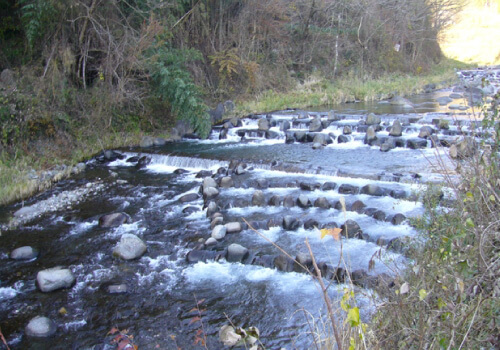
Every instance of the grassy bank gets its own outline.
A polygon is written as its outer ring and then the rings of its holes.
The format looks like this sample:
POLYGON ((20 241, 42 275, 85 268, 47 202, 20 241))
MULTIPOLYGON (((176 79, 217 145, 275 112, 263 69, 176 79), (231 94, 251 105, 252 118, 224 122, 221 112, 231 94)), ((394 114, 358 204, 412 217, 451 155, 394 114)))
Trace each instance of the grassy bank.
POLYGON ((329 81, 321 77, 313 75, 303 82, 298 82, 296 88, 291 91, 279 92, 269 90, 256 96, 249 100, 237 104, 237 113, 241 115, 266 111, 271 111, 292 108, 301 109, 311 107, 332 105, 346 102, 361 101, 375 101, 389 98, 395 95, 406 96, 423 92, 426 84, 436 84, 437 88, 449 86, 456 82, 457 77, 454 69, 463 69, 469 67, 461 62, 445 59, 439 64, 434 66, 428 73, 416 74, 404 74, 400 73, 384 74, 376 78, 368 77, 362 78, 349 74, 333 81, 329 81))

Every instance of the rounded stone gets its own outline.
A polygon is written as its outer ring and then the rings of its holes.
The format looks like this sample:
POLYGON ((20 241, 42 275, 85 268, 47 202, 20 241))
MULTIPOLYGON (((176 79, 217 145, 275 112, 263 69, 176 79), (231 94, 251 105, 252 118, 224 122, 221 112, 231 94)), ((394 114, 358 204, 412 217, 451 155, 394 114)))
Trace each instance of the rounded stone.
POLYGON ((212 231, 211 235, 214 239, 219 240, 223 239, 226 235, 227 231, 226 227, 223 225, 216 225, 212 231))
POLYGON ((113 251, 113 255, 121 258, 125 260, 130 260, 138 258, 144 254, 147 249, 146 245, 140 238, 135 235, 131 234, 122 234, 120 241, 114 249, 113 251))
POLYGON ((227 261, 230 262, 240 262, 248 256, 248 249, 238 244, 232 243, 234 244, 229 245, 227 249, 227 261))
POLYGON ((35 337, 39 338, 50 337, 56 333, 57 327, 55 323, 50 319, 46 317, 41 316, 37 316, 30 320, 28 324, 25 328, 25 332, 28 337, 35 337))
POLYGON ((114 227, 119 226, 125 223, 129 223, 131 220, 130 216, 124 213, 119 212, 121 213, 114 213, 106 215, 103 216, 99 218, 99 226, 102 227, 108 228, 109 227, 114 227))
POLYGON ((17 248, 13 250, 10 254, 10 258, 16 260, 29 260, 37 257, 38 255, 38 251, 30 246, 22 246, 24 247, 17 248))
POLYGON ((67 269, 63 269, 59 267, 47 269, 38 272, 37 277, 37 284, 39 289, 43 292, 50 292, 58 289, 71 287, 75 282, 75 278, 71 270, 67 269))
POLYGON ((225 224, 226 229, 226 233, 229 234, 234 233, 238 233, 242 231, 242 226, 240 222, 232 222, 225 224))

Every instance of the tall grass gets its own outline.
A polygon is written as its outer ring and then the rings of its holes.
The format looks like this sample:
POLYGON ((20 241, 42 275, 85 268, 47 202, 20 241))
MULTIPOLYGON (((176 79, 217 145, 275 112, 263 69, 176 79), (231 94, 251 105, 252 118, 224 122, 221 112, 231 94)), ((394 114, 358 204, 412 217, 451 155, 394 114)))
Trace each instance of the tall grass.
POLYGON ((297 109, 321 106, 328 106, 346 102, 361 101, 375 101, 389 98, 395 95, 401 95, 405 96, 423 92, 426 84, 436 84, 437 88, 448 86, 457 81, 455 69, 468 67, 464 64, 456 61, 445 59, 440 64, 433 67, 431 71, 425 74, 415 74, 389 73, 376 77, 365 76, 361 77, 351 73, 332 81, 313 75, 309 77, 290 91, 282 92, 271 90, 266 91, 249 100, 237 103, 236 113, 240 115, 293 108, 297 109))

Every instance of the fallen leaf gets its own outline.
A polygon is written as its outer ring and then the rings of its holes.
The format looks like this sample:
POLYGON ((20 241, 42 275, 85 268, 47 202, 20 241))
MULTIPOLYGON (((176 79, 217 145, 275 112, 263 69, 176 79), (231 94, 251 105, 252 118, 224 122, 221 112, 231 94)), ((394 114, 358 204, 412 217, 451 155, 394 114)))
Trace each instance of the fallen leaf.
POLYGON ((406 281, 402 286, 401 284, 400 290, 400 294, 407 294, 409 291, 409 285, 406 281))
POLYGON ((320 230, 321 235, 321 239, 322 239, 327 235, 331 235, 334 239, 338 241, 340 238, 340 234, 342 230, 339 228, 329 228, 331 229, 326 228, 320 230))

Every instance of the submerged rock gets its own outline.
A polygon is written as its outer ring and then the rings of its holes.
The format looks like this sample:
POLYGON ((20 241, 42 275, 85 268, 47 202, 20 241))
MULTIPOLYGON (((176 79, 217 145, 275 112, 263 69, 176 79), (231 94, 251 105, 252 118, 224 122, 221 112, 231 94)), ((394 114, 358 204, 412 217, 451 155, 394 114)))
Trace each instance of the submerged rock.
POLYGON ((115 227, 119 226, 125 223, 130 223, 131 219, 129 215, 125 213, 121 212, 117 213, 114 213, 105 215, 100 217, 99 220, 99 226, 104 228, 115 227))

